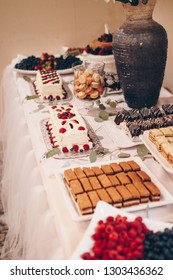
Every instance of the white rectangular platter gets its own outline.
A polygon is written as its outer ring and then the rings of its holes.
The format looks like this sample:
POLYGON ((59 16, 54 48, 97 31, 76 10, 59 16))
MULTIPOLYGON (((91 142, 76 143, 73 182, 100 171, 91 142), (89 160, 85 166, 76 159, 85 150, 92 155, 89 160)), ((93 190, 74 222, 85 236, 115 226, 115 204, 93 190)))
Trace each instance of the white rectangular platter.
MULTIPOLYGON (((97 226, 99 220, 105 220, 108 216, 112 216, 116 217, 117 215, 126 216, 129 222, 134 220, 136 216, 134 214, 130 214, 126 212, 121 209, 118 209, 102 201, 99 201, 95 210, 95 212, 89 225, 82 239, 77 247, 71 257, 72 260, 80 260, 83 253, 86 252, 90 251, 91 247, 93 246, 93 242, 94 242, 91 236, 94 234, 96 226, 97 226)), ((143 221, 149 229, 154 231, 155 232, 164 230, 166 228, 172 228, 172 224, 158 221, 151 220, 144 217, 143 221)))
POLYGON ((173 174, 173 165, 171 166, 168 162, 159 152, 153 143, 149 140, 148 135, 149 135, 149 131, 145 131, 143 135, 140 135, 140 138, 141 140, 145 145, 151 153, 155 158, 167 172, 173 174))
MULTIPOLYGON (((126 161, 131 160, 133 160, 140 165, 141 169, 147 173, 151 178, 151 180, 157 185, 160 190, 161 194, 161 198, 160 201, 155 201, 127 207, 121 208, 125 211, 131 212, 136 211, 162 206, 170 204, 173 204, 173 197, 166 189, 157 179, 152 173, 145 165, 140 158, 135 157, 135 158, 131 157, 131 158, 126 159, 126 161)), ((57 182, 57 187, 59 187, 62 194, 64 198, 67 208, 69 211, 71 215, 72 220, 79 222, 89 220, 92 218, 93 214, 85 215, 80 215, 80 214, 77 209, 75 204, 72 199, 67 187, 65 184, 63 176, 64 170, 68 169, 68 168, 64 168, 62 169, 58 169, 54 172, 57 182)), ((97 162, 89 164, 81 165, 80 164, 81 169, 83 167, 100 166, 104 164, 108 164, 112 162, 117 162, 125 161, 125 159, 120 159, 122 160, 117 160, 102 162, 97 162)), ((70 167, 70 168, 79 167, 79 164, 78 166, 74 166, 70 167)))

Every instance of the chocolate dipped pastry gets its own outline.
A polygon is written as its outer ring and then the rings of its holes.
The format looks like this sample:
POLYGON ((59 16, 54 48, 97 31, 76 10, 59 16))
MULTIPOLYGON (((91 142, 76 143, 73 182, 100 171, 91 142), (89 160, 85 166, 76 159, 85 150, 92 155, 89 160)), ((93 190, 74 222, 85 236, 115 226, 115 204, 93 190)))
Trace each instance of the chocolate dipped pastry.
POLYGON ((166 114, 167 115, 173 114, 173 104, 163 104, 162 107, 163 110, 166 114))
POLYGON ((129 114, 130 113, 126 110, 124 110, 119 112, 118 112, 115 117, 114 122, 118 125, 126 119, 127 119, 127 118, 129 114))
POLYGON ((145 119, 143 120, 150 118, 151 116, 151 110, 146 107, 142 108, 141 107, 140 111, 139 111, 142 117, 142 119, 145 119))
POLYGON ((160 110, 160 109, 157 105, 155 106, 154 106, 150 108, 151 114, 152 117, 155 118, 161 117, 164 116, 164 112, 160 110))

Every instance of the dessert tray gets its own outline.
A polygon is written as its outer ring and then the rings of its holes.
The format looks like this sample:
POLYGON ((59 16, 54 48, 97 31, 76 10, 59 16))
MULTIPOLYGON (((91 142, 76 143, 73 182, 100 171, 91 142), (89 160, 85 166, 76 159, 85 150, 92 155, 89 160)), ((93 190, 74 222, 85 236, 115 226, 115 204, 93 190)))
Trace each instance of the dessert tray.
POLYGON ((140 138, 141 140, 145 145, 151 153, 155 158, 167 172, 173 174, 173 165, 169 164, 169 163, 156 148, 154 144, 150 141, 148 137, 149 133, 149 131, 145 131, 143 135, 140 135, 140 138))
MULTIPOLYGON (((130 160, 134 160, 141 168, 141 170, 145 171, 150 177, 152 181, 159 189, 161 193, 161 196, 159 201, 150 201, 147 203, 140 203, 140 204, 122 208, 125 211, 131 212, 148 209, 156 207, 165 206, 163 205, 173 204, 173 197, 166 189, 157 179, 150 171, 145 165, 140 158, 130 158, 130 160)), ((81 215, 78 210, 75 202, 70 193, 69 188, 65 183, 63 175, 65 170, 70 168, 65 168, 61 169, 57 169, 54 173, 57 180, 57 187, 59 187, 64 197, 67 208, 69 210, 71 217, 74 221, 79 222, 87 220, 90 220, 93 216, 93 214, 89 214, 81 215)), ((93 163, 82 165, 80 165, 81 169, 83 167, 91 167, 96 166, 98 167, 102 165, 111 163, 112 162, 119 163, 125 161, 123 160, 113 160, 115 161, 110 161, 93 163)), ((80 166, 73 166, 72 169, 80 166)))
MULTIPOLYGON (((93 245, 94 241, 91 237, 94 232, 99 220, 104 220, 109 216, 118 216, 116 215, 126 216, 129 221, 135 219, 136 217, 134 214, 128 213, 122 210, 115 208, 108 204, 102 201, 99 201, 95 210, 95 212, 89 225, 82 239, 72 255, 70 259, 73 260, 80 260, 81 258, 80 256, 85 252, 90 250, 90 249, 93 245)), ((149 229, 154 231, 155 232, 162 230, 161 231, 167 228, 171 229, 172 228, 172 224, 148 219, 149 218, 143 218, 143 221, 149 229)))
MULTIPOLYGON (((72 151, 70 152, 64 153, 60 153, 53 156, 53 158, 58 159, 69 159, 86 157, 90 155, 91 150, 87 150, 89 151, 77 152, 72 151)), ((51 151, 53 149, 49 137, 46 127, 46 122, 50 119, 48 118, 41 120, 40 125, 40 127, 44 142, 46 146, 47 150, 47 151, 51 151)), ((94 145, 93 150, 98 151, 102 148, 102 147, 101 143, 99 139, 92 128, 86 120, 84 119, 85 122, 88 130, 88 134, 94 145)))

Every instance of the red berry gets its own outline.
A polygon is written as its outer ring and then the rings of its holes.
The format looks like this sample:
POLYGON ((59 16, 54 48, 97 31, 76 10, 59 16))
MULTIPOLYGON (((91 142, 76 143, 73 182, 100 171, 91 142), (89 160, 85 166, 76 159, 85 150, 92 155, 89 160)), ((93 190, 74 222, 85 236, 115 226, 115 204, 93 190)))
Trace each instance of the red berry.
POLYGON ((52 106, 52 109, 56 109, 57 108, 56 104, 55 106, 52 106))
POLYGON ((90 148, 88 144, 84 144, 86 145, 83 145, 83 147, 85 151, 89 150, 89 148, 90 148))
POLYGON ((70 152, 69 151, 67 147, 63 147, 62 150, 63 154, 64 153, 70 152))
POLYGON ((61 133, 65 133, 66 131, 66 129, 64 128, 62 128, 58 131, 61 133))
POLYGON ((83 126, 79 126, 78 130, 85 130, 85 128, 83 126))
POLYGON ((56 96, 56 99, 59 100, 61 99, 60 96, 56 96))
POLYGON ((74 145, 73 148, 76 153, 79 149, 79 146, 78 145, 74 145))

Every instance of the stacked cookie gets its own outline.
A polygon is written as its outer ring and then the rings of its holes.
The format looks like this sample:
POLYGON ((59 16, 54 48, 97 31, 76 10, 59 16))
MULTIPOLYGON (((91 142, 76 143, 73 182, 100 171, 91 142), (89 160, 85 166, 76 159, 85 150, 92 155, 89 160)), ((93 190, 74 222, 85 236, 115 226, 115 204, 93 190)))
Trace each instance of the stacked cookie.
POLYGON ((89 98, 90 99, 95 99, 99 97, 104 91, 104 82, 103 71, 100 71, 98 65, 98 69, 97 71, 97 66, 95 66, 95 69, 89 69, 82 68, 81 65, 79 69, 74 67, 74 91, 78 98, 79 97, 81 99, 89 98))
POLYGON ((146 203, 149 201, 156 201, 160 200, 160 191, 156 185, 152 182, 150 176, 149 177, 145 171, 142 171, 140 167, 134 160, 130 160, 125 162, 105 164, 100 166, 86 167, 78 167, 71 169, 65 170, 63 176, 69 192, 78 210, 81 215, 89 214, 93 213, 98 201, 102 200, 113 205, 114 206, 119 208, 124 207, 135 205, 142 203, 146 203))
POLYGON ((149 131, 149 140, 154 144, 157 149, 164 157, 170 164, 173 164, 173 126, 169 126, 171 127, 167 127, 158 129, 153 129, 149 131))

